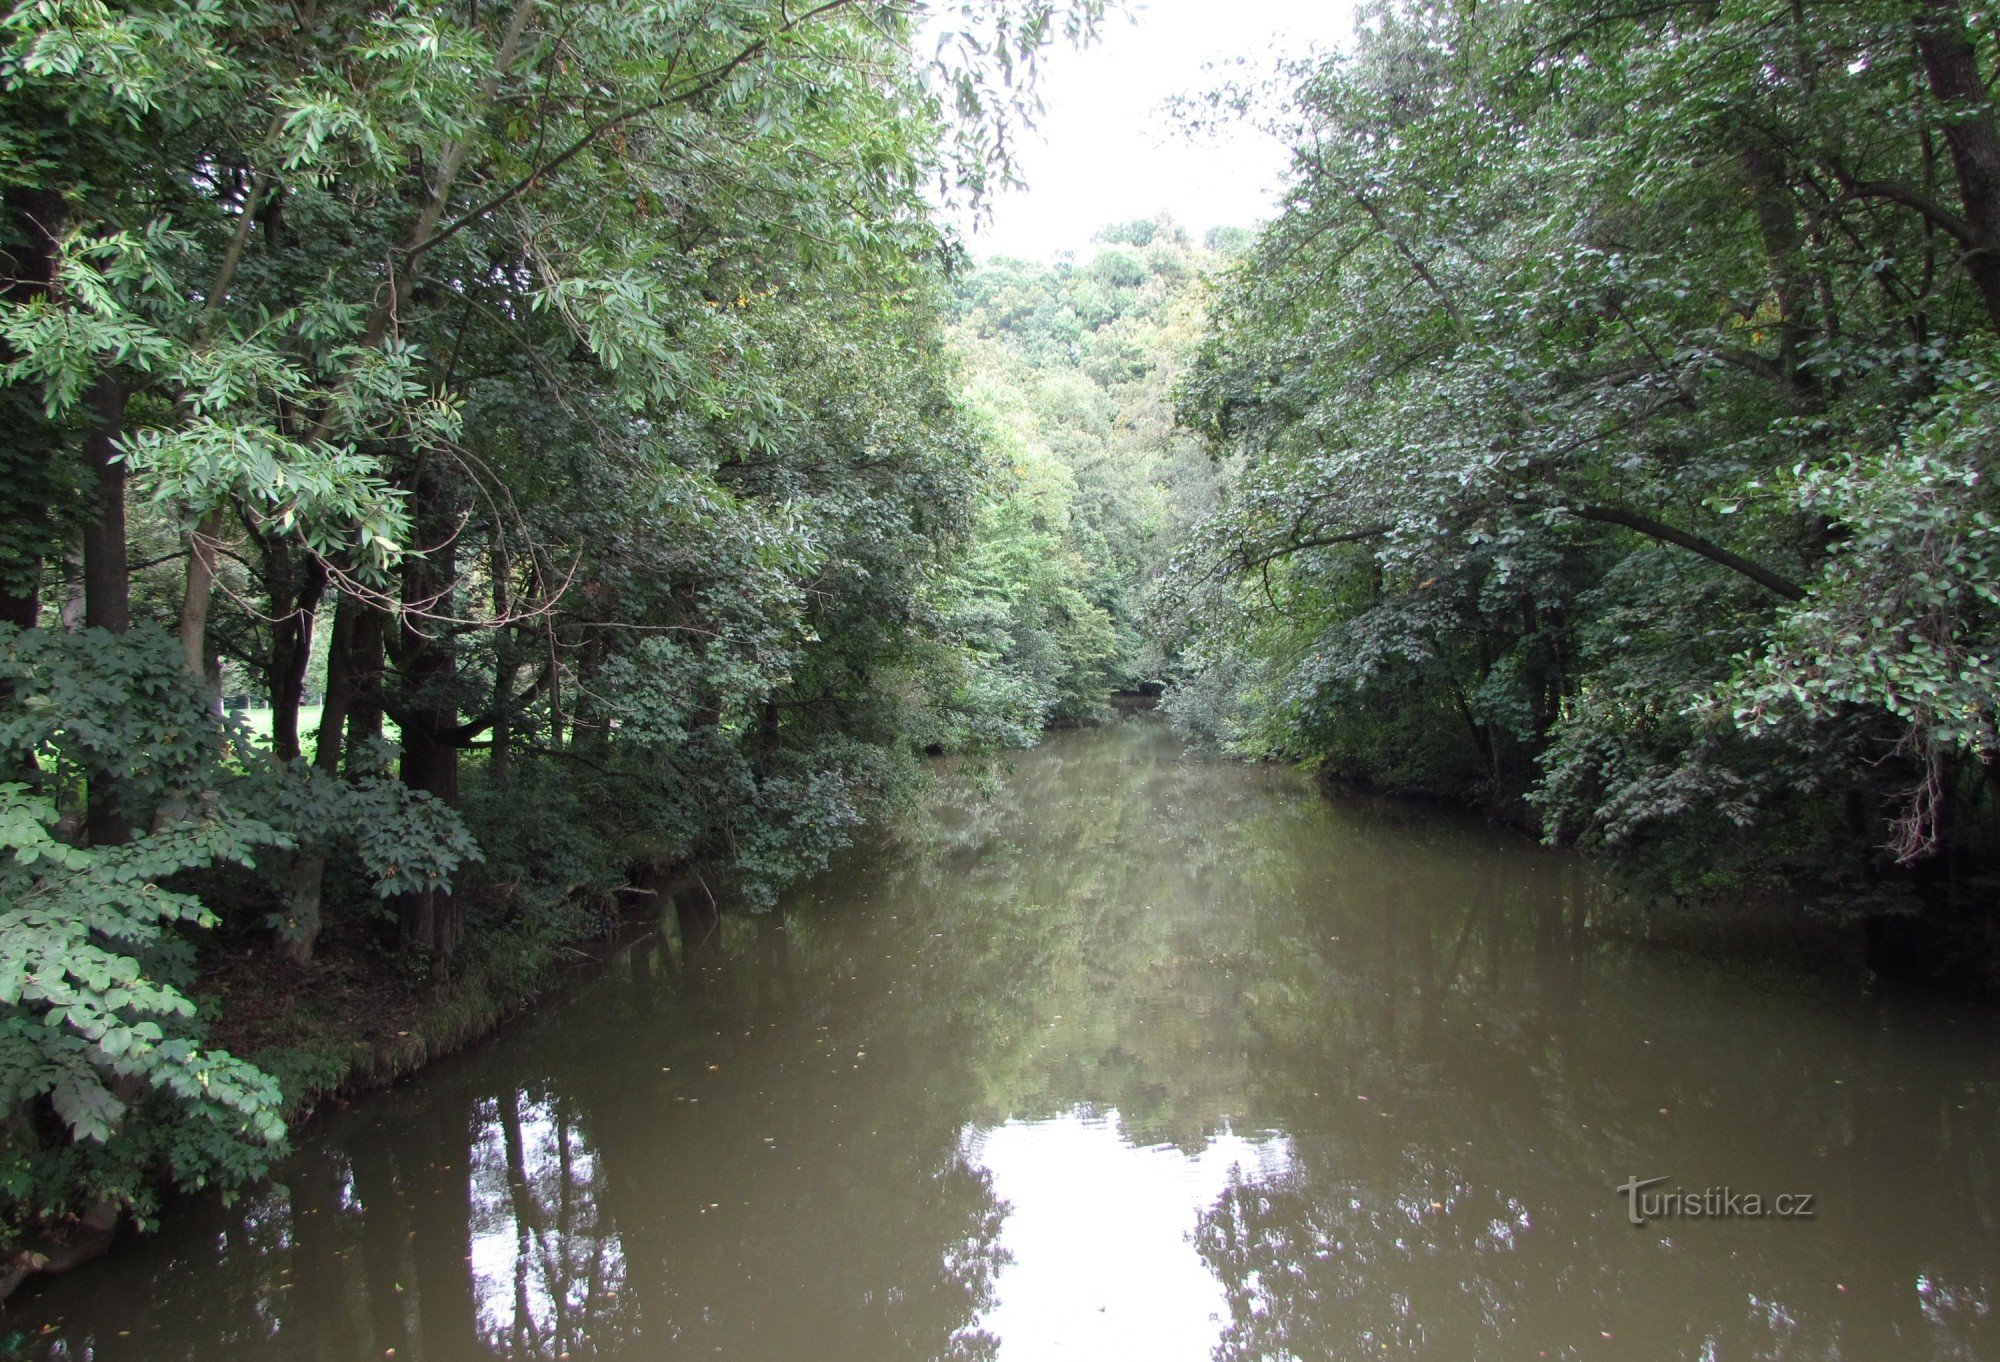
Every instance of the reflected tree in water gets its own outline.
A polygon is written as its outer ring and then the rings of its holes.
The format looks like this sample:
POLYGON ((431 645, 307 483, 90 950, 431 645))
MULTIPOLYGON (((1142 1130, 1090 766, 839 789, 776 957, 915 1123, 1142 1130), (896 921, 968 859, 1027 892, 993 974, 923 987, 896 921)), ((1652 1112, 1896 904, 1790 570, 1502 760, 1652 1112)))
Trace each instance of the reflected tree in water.
POLYGON ((606 1208, 600 1208, 596 1158, 566 1102, 512 1091, 475 1106, 476 1138, 472 1155, 470 1263, 476 1301, 478 1335, 495 1354, 512 1359, 578 1358, 617 1353, 629 1340, 616 1307, 626 1285, 623 1253, 606 1208))

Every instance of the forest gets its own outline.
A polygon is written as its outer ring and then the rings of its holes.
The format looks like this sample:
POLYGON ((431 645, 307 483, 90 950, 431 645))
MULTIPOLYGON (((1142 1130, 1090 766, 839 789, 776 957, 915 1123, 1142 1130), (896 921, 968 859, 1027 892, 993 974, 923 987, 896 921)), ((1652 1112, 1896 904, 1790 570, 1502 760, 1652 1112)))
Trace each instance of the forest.
POLYGON ((1106 226, 1090 252, 1054 261, 973 259, 952 223, 1008 184, 1042 58, 1111 22, 1098 0, 404 4, 21 0, 0 21, 0 778, 0 1234, 6 1287, 156 1217, 163 1187, 239 1189, 263 1177, 316 1099, 453 1046, 527 1003, 581 944, 663 911, 697 951, 725 912, 766 913, 860 833, 921 801, 938 763, 973 772, 1146 690, 1194 744, 1476 808, 1594 857, 1648 901, 1731 900, 1867 923, 1875 947, 1977 985, 1993 978, 2000 813, 2000 530, 1990 478, 2000 450, 2000 23, 1962 0, 1383 1, 1347 47, 1186 103, 1186 122, 1262 118, 1292 147, 1287 193, 1269 223, 1194 235, 1163 215, 1106 226))
MULTIPOLYGON (((1290 196, 1218 290, 1208 331, 1178 398, 1180 421, 1242 466, 1224 506, 1186 541, 1159 600, 1191 662, 1170 703, 1183 724, 1247 754, 1310 760, 1337 777, 1478 803, 1604 858, 1632 884, 1667 901, 1809 892, 1824 910, 1863 916, 1887 953, 1960 976, 1990 976, 2000 824, 2000 535, 1992 486, 2000 373, 2000 127, 1991 98, 2000 38, 1991 7, 1923 3, 1623 5, 1393 5, 1375 8, 1351 57, 1297 69, 1275 115, 1296 146, 1290 196)), ((1255 106, 1256 90, 1222 91, 1204 116, 1255 106)))

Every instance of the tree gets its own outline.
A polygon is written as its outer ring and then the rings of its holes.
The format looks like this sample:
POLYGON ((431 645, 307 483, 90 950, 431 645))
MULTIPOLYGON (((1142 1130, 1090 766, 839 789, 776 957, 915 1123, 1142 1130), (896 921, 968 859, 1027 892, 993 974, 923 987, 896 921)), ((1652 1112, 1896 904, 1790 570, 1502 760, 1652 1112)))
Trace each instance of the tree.
POLYGON ((1079 265, 993 260, 959 280, 955 343, 965 356, 969 394, 999 431, 997 446, 1009 476, 995 481, 1001 495, 981 527, 978 596, 1012 602, 1013 620, 995 619, 994 652, 1017 660, 1048 699, 1042 707, 1062 722, 1094 717, 1108 688, 1154 684, 1173 664, 1155 645, 1143 616, 1145 597, 1190 526, 1212 508, 1218 471, 1194 439, 1174 429, 1171 392, 1199 338, 1205 273, 1218 264, 1169 219, 1122 224, 1099 233, 1108 248, 1079 265))
POLYGON ((1990 99, 1956 5, 1811 7, 1744 2, 1721 5, 1376 6, 1354 53, 1294 72, 1294 183, 1284 210, 1229 279, 1201 359, 1182 391, 1182 417, 1246 466, 1223 511, 1194 538, 1161 602, 1204 664, 1177 702, 1184 716, 1249 750, 1313 757, 1355 776, 1490 800, 1566 838, 1604 846, 1642 877, 1673 892, 1814 874, 1874 901, 1945 879, 1894 864, 1957 865, 1998 812, 1990 788, 1993 627, 1984 547, 1992 322, 1976 255, 1990 99))
MULTIPOLYGON (((11 890, 54 924, 18 966, 7 1022, 25 1058, 6 1093, 38 1190, 11 1213, 17 1226, 104 1197, 138 1206, 176 1108, 83 1102, 102 1126, 52 1125, 46 1101, 137 1050, 76 1060, 65 1017, 99 1023, 24 982, 72 960, 91 989, 145 988, 99 1010, 158 1051, 161 1094, 196 1102, 174 1075, 216 1063, 182 1004, 216 934, 263 941, 276 979, 309 992, 329 951, 445 981, 602 929, 609 903, 650 878, 718 884, 760 907, 913 781, 918 751, 937 733, 975 744, 1007 702, 977 680, 947 696, 939 658, 980 669, 929 608, 971 526, 984 457, 943 364, 938 294, 951 252, 932 198, 976 202, 1007 169, 1044 48, 1089 38, 1098 0, 1041 0, 923 10, 869 0, 590 5, 215 5, 162 0, 138 6, 21 3, 0 22, 0 247, 12 263, 0 302, 8 496, 20 501, 0 540, 0 605, 18 635, 0 703, 17 851, 11 890), (269 694, 274 752, 221 716, 223 676, 269 694), (82 1178, 75 1151, 101 1136, 122 1161, 116 1180, 82 1178), (89 633, 67 634, 58 584, 78 586, 89 633), (323 665, 326 693, 316 736, 301 732, 308 688, 323 665)), ((277 1110, 267 1082, 248 1069, 214 1176, 248 1177, 271 1149, 277 1110)))

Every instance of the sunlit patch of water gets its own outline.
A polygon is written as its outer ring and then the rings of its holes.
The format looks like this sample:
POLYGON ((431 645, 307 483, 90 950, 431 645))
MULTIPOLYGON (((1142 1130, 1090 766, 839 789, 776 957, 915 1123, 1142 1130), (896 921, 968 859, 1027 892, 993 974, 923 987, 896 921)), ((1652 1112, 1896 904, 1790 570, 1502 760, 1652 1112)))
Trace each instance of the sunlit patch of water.
POLYGON ((1229 1316, 1226 1294, 1192 1242, 1200 1217, 1235 1180, 1279 1178, 1291 1165, 1291 1141, 1281 1133, 1246 1136, 1224 1131, 1191 1154, 1170 1144, 1144 1145, 1129 1140, 1118 1112, 1079 1108, 1056 1118, 965 1129, 959 1145, 966 1160, 987 1171, 1005 1213, 999 1239, 1003 1260, 994 1282, 994 1299, 973 1328, 998 1340, 997 1358, 1144 1356, 1157 1362, 1209 1358, 1229 1316))

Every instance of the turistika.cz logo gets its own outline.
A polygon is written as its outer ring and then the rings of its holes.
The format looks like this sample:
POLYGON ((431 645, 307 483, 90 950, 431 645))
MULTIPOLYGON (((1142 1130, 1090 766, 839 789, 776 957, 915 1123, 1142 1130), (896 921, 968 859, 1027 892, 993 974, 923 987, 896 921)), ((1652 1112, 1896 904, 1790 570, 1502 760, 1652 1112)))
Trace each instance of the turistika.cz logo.
POLYGON ((1664 1176, 1642 1179, 1631 1177, 1615 1190, 1626 1199, 1629 1223, 1638 1227, 1653 1219, 1812 1219, 1815 1214, 1815 1193, 1783 1193, 1768 1197, 1723 1186, 1696 1190, 1680 1189, 1648 1191, 1669 1180, 1664 1176))

